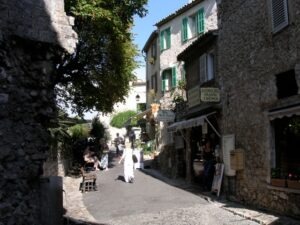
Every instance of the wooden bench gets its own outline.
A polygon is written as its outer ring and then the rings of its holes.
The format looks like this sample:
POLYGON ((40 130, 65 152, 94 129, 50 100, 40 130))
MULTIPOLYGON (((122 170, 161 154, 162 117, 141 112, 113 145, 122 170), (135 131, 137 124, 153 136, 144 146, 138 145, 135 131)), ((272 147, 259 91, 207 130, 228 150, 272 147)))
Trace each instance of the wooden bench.
POLYGON ((95 191, 97 190, 97 186, 96 182, 97 178, 96 174, 92 171, 90 172, 86 172, 84 168, 85 167, 81 167, 80 171, 81 169, 82 179, 83 177, 82 181, 81 190, 83 193, 89 191, 95 191))

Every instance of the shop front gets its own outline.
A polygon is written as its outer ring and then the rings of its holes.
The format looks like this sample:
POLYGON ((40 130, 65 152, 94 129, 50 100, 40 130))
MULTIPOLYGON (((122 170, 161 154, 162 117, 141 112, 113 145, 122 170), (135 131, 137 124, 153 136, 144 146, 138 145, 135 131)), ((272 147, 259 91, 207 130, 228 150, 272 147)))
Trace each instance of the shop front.
POLYGON ((184 152, 185 176, 187 182, 192 182, 197 183, 202 186, 206 190, 211 190, 215 169, 215 164, 220 161, 220 146, 221 136, 219 132, 218 119, 218 113, 215 111, 209 113, 198 116, 174 123, 168 127, 168 131, 173 133, 175 148, 177 147, 177 143, 176 139, 182 138, 184 143, 182 146, 184 147, 183 152, 184 152))

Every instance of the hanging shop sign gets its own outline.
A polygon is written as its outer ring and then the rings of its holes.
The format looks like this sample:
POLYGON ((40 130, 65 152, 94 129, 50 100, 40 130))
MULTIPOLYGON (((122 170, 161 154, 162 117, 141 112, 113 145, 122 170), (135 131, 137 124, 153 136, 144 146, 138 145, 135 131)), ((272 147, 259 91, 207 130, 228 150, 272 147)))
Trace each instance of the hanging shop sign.
POLYGON ((188 90, 188 104, 189 108, 193 107, 200 104, 200 91, 199 86, 195 86, 197 87, 194 87, 188 90))
POLYGON ((169 110, 159 110, 157 113, 156 120, 162 122, 174 122, 175 118, 175 113, 169 110))
POLYGON ((219 88, 206 87, 204 88, 200 88, 200 98, 202 102, 219 102, 220 100, 220 92, 219 88))

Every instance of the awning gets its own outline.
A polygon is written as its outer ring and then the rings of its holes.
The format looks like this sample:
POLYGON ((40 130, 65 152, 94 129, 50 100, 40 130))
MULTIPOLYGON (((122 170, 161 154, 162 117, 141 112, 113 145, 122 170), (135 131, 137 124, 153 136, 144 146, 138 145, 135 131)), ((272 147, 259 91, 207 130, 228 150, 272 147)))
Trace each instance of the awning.
POLYGON ((207 116, 202 116, 191 119, 177 122, 176 122, 170 125, 167 129, 170 132, 174 132, 178 130, 194 127, 196 127, 204 124, 204 118, 207 116))
POLYGON ((296 105, 294 106, 282 108, 273 109, 268 112, 268 115, 271 121, 272 120, 279 118, 287 117, 291 117, 295 115, 300 115, 300 105, 296 105))
POLYGON ((211 115, 216 113, 217 112, 213 112, 208 114, 207 114, 194 118, 187 120, 177 122, 170 125, 167 129, 170 132, 174 132, 180 130, 189 128, 193 127, 202 126, 204 123, 205 120, 212 128, 219 137, 221 136, 219 133, 211 123, 208 119, 207 116, 211 115))

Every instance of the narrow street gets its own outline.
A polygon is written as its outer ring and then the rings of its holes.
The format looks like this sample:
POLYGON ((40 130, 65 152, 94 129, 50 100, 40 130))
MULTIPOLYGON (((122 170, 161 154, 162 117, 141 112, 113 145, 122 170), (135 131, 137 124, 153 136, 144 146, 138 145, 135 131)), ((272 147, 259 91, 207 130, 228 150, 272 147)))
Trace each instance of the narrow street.
POLYGON ((195 225, 199 224, 230 225, 236 224, 241 225, 250 225, 258 224, 258 221, 254 221, 238 215, 225 209, 225 206, 216 201, 210 201, 204 197, 173 186, 154 177, 140 170, 135 170, 135 181, 133 184, 124 182, 122 178, 123 172, 123 167, 117 163, 117 159, 113 158, 109 171, 97 171, 97 179, 98 191, 89 192, 82 194, 78 189, 81 179, 77 177, 77 182, 73 183, 73 186, 79 185, 74 188, 75 194, 66 189, 66 197, 69 203, 66 207, 67 212, 66 216, 79 221, 92 222, 95 224, 135 225, 148 224, 154 225, 162 224, 183 225, 188 224, 195 225))

